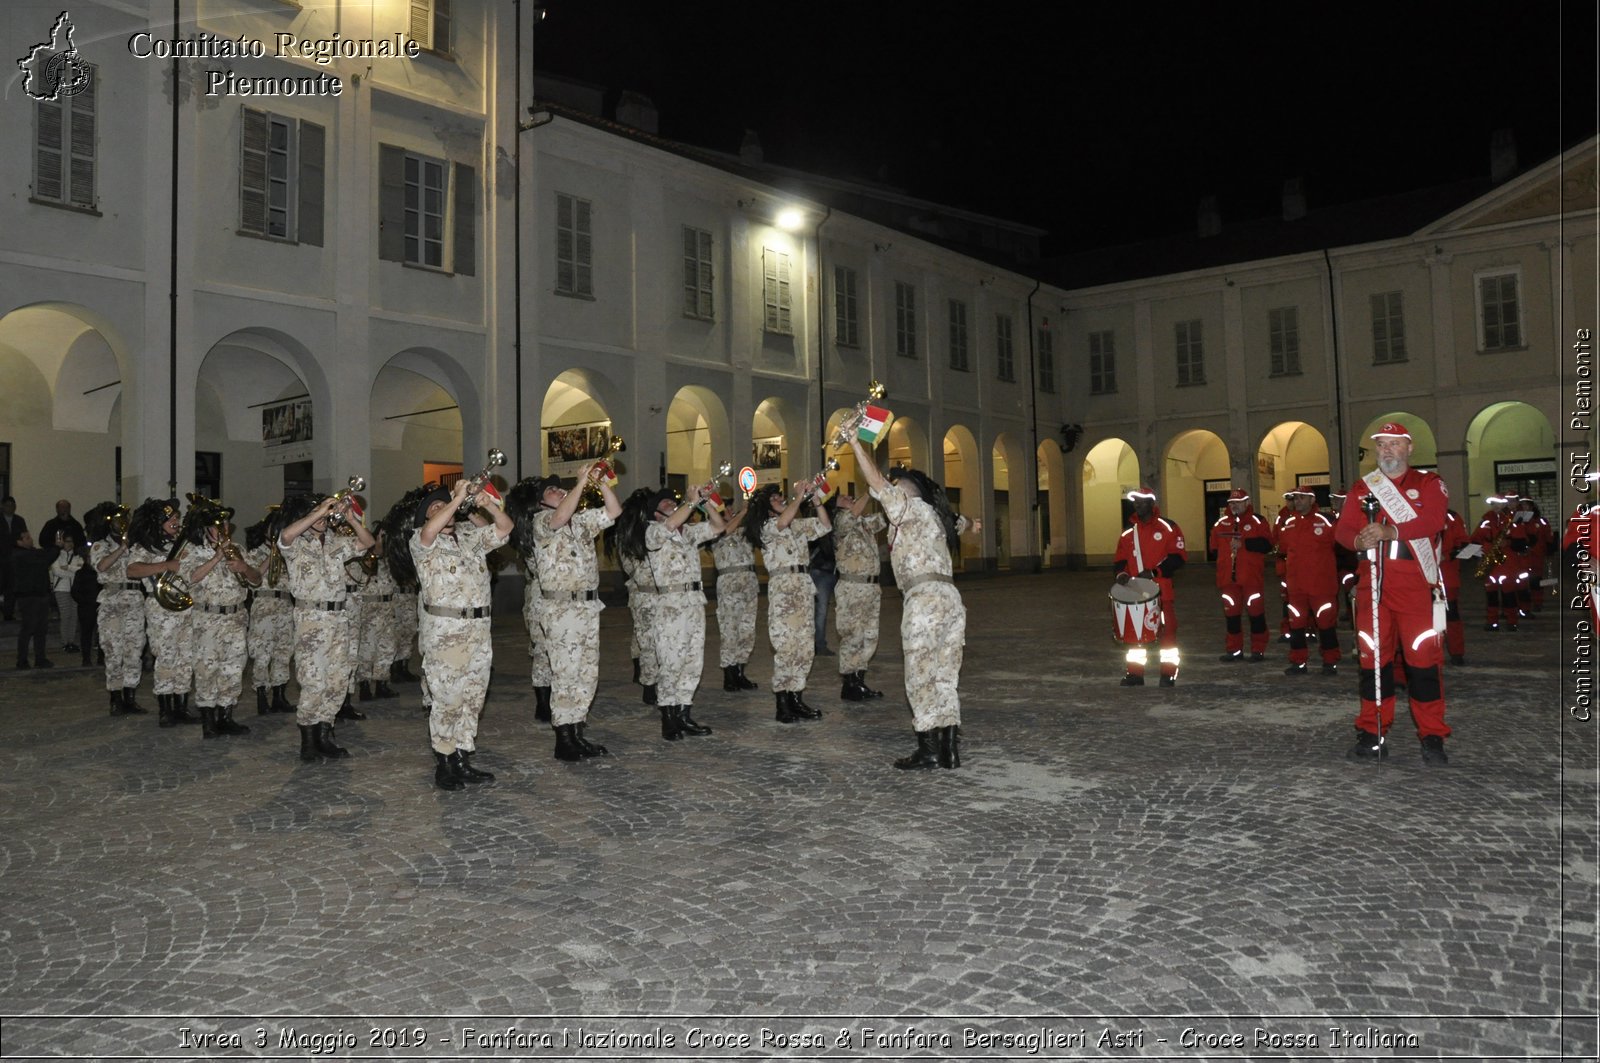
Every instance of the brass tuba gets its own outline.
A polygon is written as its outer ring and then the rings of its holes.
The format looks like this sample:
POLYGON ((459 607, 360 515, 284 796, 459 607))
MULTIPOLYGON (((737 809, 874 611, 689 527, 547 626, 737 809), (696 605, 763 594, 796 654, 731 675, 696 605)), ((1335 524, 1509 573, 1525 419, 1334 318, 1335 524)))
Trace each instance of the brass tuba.
MULTIPOLYGON (((187 579, 179 573, 165 571, 156 577, 154 597, 162 608, 175 612, 185 611, 194 605, 187 579)), ((174 543, 166 559, 167 563, 179 559, 188 545, 188 536, 202 506, 210 504, 210 500, 194 493, 190 493, 185 496, 191 504, 181 523, 174 543)))

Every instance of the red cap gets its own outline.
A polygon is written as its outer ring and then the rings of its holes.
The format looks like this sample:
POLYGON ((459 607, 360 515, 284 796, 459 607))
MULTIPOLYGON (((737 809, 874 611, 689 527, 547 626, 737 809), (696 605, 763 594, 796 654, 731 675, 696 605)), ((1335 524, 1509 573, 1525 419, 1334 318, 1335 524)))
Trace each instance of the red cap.
POLYGON ((1314 492, 1300 487, 1296 487, 1282 493, 1287 498, 1299 495, 1314 497, 1314 492))
POLYGON ((1371 438, 1375 440, 1383 438, 1399 438, 1412 439, 1411 435, 1405 425, 1395 422, 1388 422, 1372 433, 1371 438))
POLYGON ((1228 502, 1243 501, 1249 501, 1250 496, 1245 490, 1236 488, 1231 491, 1228 497, 1228 502))
POLYGON ((1153 501, 1156 497, 1154 492, 1146 486, 1142 485, 1127 493, 1126 499, 1132 501, 1142 498, 1147 498, 1153 501))

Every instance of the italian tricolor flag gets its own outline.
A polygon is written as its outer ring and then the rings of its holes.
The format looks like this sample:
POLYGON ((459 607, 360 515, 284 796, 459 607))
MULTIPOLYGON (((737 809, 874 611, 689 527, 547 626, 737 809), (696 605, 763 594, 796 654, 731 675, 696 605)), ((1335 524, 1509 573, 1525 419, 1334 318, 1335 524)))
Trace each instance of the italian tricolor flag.
POLYGON ((886 433, 893 416, 891 410, 868 404, 865 409, 861 423, 858 429, 858 438, 870 446, 876 446, 886 433))

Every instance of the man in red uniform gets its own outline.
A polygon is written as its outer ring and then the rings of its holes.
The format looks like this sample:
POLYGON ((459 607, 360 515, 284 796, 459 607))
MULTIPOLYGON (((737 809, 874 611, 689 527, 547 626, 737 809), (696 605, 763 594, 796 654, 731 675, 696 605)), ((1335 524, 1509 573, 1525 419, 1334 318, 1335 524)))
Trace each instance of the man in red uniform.
POLYGON ((1353 486, 1335 529, 1336 541, 1367 556, 1362 558, 1354 604, 1361 669, 1360 710, 1356 720, 1357 740, 1347 755, 1352 758, 1386 757, 1388 750, 1384 737, 1393 721, 1395 666, 1403 648, 1410 704, 1425 764, 1446 764, 1444 740, 1451 732, 1444 720, 1445 706, 1441 675, 1442 641, 1434 623, 1434 589, 1438 581, 1438 549, 1446 518, 1448 491, 1439 476, 1409 468, 1413 439, 1403 424, 1386 423, 1372 435, 1378 454, 1378 468, 1353 486), (1368 496, 1373 497, 1371 523, 1366 512, 1368 496))
POLYGON ((1289 515, 1282 525, 1278 541, 1279 552, 1285 557, 1291 628, 1288 675, 1307 674, 1307 630, 1314 622, 1320 646, 1322 675, 1336 675, 1341 653, 1337 631, 1339 586, 1334 550, 1334 521, 1319 510, 1312 491, 1296 488, 1285 493, 1289 515))
POLYGON ((1512 510, 1516 501, 1515 495, 1489 495, 1485 501, 1489 506, 1471 537, 1472 541, 1481 545, 1486 556, 1487 569, 1484 574, 1487 606, 1486 631, 1517 631, 1519 618, 1517 591, 1520 576, 1524 574, 1527 531, 1516 524, 1512 510))
MULTIPOLYGON (((1174 687, 1179 666, 1172 575, 1186 561, 1186 549, 1182 532, 1176 524, 1160 516, 1154 492, 1141 486, 1127 495, 1134 508, 1127 530, 1122 533, 1114 559, 1113 569, 1120 584, 1136 576, 1154 581, 1160 586, 1161 620, 1159 639, 1161 682, 1162 687, 1174 687)), ((1126 672, 1121 682, 1124 686, 1143 685, 1147 652, 1142 644, 1130 646, 1126 656, 1126 672)))
POLYGON ((1543 516, 1535 500, 1529 497, 1521 497, 1514 511, 1513 520, 1525 526, 1526 552, 1522 554, 1525 577, 1519 584, 1518 595, 1519 612, 1522 619, 1530 619, 1543 608, 1543 584, 1546 558, 1553 543, 1553 533, 1549 523, 1543 516))
POLYGON ((1443 636, 1451 665, 1464 665, 1464 626, 1460 618, 1459 601, 1461 559, 1457 554, 1471 544, 1464 522, 1456 510, 1448 509, 1441 553, 1440 567, 1448 604, 1446 629, 1443 636))
POLYGON ((1266 557, 1275 544, 1272 528, 1253 511, 1248 494, 1241 489, 1234 489, 1229 496, 1227 510, 1211 529, 1209 549, 1217 555, 1216 579, 1224 610, 1226 628, 1224 662, 1244 661, 1242 613, 1248 613, 1250 626, 1250 662, 1262 662, 1267 639, 1267 625, 1264 613, 1264 570, 1266 557))

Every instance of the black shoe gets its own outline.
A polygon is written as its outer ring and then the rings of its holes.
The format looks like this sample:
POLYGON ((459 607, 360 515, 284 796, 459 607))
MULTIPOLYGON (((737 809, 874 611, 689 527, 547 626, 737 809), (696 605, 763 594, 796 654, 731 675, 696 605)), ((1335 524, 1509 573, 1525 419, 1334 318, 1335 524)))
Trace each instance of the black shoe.
POLYGON ((712 733, 712 728, 699 724, 693 720, 691 713, 692 705, 681 705, 676 708, 683 735, 698 736, 708 735, 712 733))
POLYGON ((1226 663, 1238 663, 1243 662, 1244 658, 1243 650, 1236 652, 1226 652, 1218 657, 1218 661, 1226 663))
POLYGON ((816 648, 814 652, 814 656, 836 656, 835 651, 825 645, 823 645, 816 648))
POLYGON ((148 710, 139 705, 136 700, 136 688, 123 688, 123 711, 128 714, 148 714, 148 710))
MULTIPOLYGON (((1505 630, 1508 632, 1517 632, 1519 628, 1517 623, 1512 622, 1505 625, 1505 630)), ((43 663, 47 666, 48 662, 43 663)))
POLYGON ((30 668, 29 662, 25 659, 19 659, 16 665, 17 670, 26 670, 30 668))
POLYGON ((960 738, 959 727, 952 725, 938 729, 937 756, 938 763, 941 768, 950 769, 959 768, 961 764, 959 750, 960 738))
POLYGON ((677 714, 677 706, 659 705, 658 710, 660 714, 663 740, 670 741, 678 741, 683 735, 683 729, 681 721, 677 714))
POLYGON ((1306 664, 1294 664, 1292 663, 1284 669, 1284 674, 1292 676, 1295 675, 1306 675, 1308 671, 1306 664))
POLYGON ((1448 757, 1445 751, 1443 737, 1436 735, 1429 735, 1421 739, 1421 758, 1424 763, 1442 765, 1448 763, 1448 757))
POLYGON ((177 725, 179 721, 173 716, 173 695, 157 694, 156 699, 158 707, 158 726, 162 728, 169 728, 177 725))
POLYGON ((478 769, 471 763, 472 752, 459 749, 449 755, 449 759, 458 777, 470 784, 474 784, 493 781, 495 777, 492 773, 478 769))
POLYGON ((810 706, 803 700, 803 690, 791 692, 792 704, 792 712, 800 718, 813 720, 822 718, 823 712, 810 706))
POLYGON ((583 758, 583 754, 577 742, 576 724, 554 726, 555 738, 554 758, 562 761, 575 762, 583 758))
POLYGON ((1338 667, 1337 663, 1324 663, 1321 667, 1321 674, 1325 676, 1330 676, 1337 675, 1338 671, 1338 667))
POLYGON ((409 659, 394 662, 392 668, 393 680, 397 682, 416 683, 420 678, 409 670, 409 659))
POLYGON ((748 679, 745 670, 746 665, 742 663, 735 666, 737 670, 739 688, 745 690, 753 690, 758 689, 758 684, 748 679))
POLYGON ((258 715, 264 715, 269 714, 272 710, 267 687, 256 687, 256 706, 258 715))
POLYGON ((1386 743, 1381 742, 1378 735, 1358 729, 1356 743, 1346 752, 1346 759, 1355 760, 1373 758, 1383 759, 1389 755, 1389 748, 1386 743))
POLYGON ((551 722, 551 687, 533 687, 536 701, 535 717, 538 722, 551 722))
POLYGON ((109 692, 110 702, 110 715, 115 716, 123 715, 126 711, 124 707, 123 694, 122 689, 116 689, 109 692))
POLYGON ((320 759, 320 755, 316 741, 316 729, 314 725, 299 725, 301 739, 300 758, 303 762, 313 762, 320 759))
POLYGON ((281 684, 272 688, 272 712, 281 714, 292 713, 296 711, 296 706, 288 702, 286 695, 286 684, 281 684))
POLYGON ((373 690, 373 697, 380 699, 394 698, 399 696, 398 693, 391 688, 385 680, 374 681, 373 690))
POLYGON ((791 724, 797 722, 800 718, 793 712, 793 696, 791 692, 781 691, 775 693, 776 705, 776 713, 775 718, 778 723, 791 724))
POLYGON ((641 678, 641 659, 638 657, 631 658, 632 664, 632 682, 635 684, 640 684, 641 678))
MULTIPOLYGON (((358 687, 358 699, 363 702, 372 700, 371 683, 367 680, 360 680, 358 687)), ((346 702, 346 706, 350 703, 347 695, 346 702)))
POLYGON ((222 737, 216 726, 217 708, 209 706, 199 706, 198 711, 202 729, 202 738, 211 739, 222 737))
POLYGON ((740 689, 736 666, 726 665, 722 667, 723 675, 723 690, 726 692, 734 692, 740 689))
POLYGON ((54 667, 54 663, 50 660, 46 658, 36 658, 34 665, 35 668, 50 668, 54 667))
POLYGON ((341 707, 336 715, 335 719, 354 720, 363 720, 367 718, 365 714, 355 708, 352 703, 348 694, 347 694, 341 707))
POLYGON ((649 705, 657 705, 657 695, 656 684, 652 683, 643 685, 642 698, 643 703, 649 705))
POLYGON ((865 681, 866 672, 864 670, 855 672, 858 688, 865 698, 870 699, 874 699, 883 697, 883 692, 868 687, 865 681))
POLYGON ((1142 686, 1146 684, 1142 675, 1135 675, 1131 673, 1126 673, 1120 681, 1120 685, 1125 687, 1142 686))
POLYGON ((1176 683, 1176 677, 1163 675, 1160 679, 1160 686, 1166 688, 1175 687, 1176 683))
POLYGON ((856 702, 866 700, 867 695, 863 686, 860 682, 855 672, 841 674, 842 685, 840 696, 842 700, 856 702))
POLYGON ((581 756, 585 757, 604 756, 608 755, 607 747, 588 741, 585 736, 586 723, 580 723, 574 726, 574 733, 581 756))
POLYGON ((169 696, 169 703, 173 721, 178 724, 191 724, 200 723, 199 719, 188 712, 188 703, 189 695, 186 693, 181 695, 175 694, 169 696))
POLYGON ((347 749, 336 745, 334 726, 331 722, 315 724, 315 739, 318 752, 324 757, 332 759, 344 758, 350 755, 347 749))
POLYGON ((1499 630, 1499 624, 1491 622, 1484 625, 1484 631, 1489 632, 1495 632, 1499 630))
POLYGON ((1465 655, 1453 654, 1449 658, 1450 664, 1457 666, 1462 666, 1466 664, 1465 655))
POLYGON ((939 767, 939 729, 917 732, 917 748, 912 754, 904 758, 898 759, 893 763, 896 768, 904 770, 924 770, 939 767))
POLYGON ((1252 652, 1248 659, 1249 663, 1260 663, 1265 660, 1265 656, 1264 652, 1252 652))
POLYGON ((215 725, 218 732, 226 736, 237 736, 249 733, 249 727, 238 723, 234 720, 234 705, 219 707, 216 711, 215 725))
POLYGON ((458 772, 454 754, 447 755, 435 750, 433 756, 436 762, 436 768, 434 781, 437 788, 448 791, 458 791, 465 788, 465 782, 458 772))

